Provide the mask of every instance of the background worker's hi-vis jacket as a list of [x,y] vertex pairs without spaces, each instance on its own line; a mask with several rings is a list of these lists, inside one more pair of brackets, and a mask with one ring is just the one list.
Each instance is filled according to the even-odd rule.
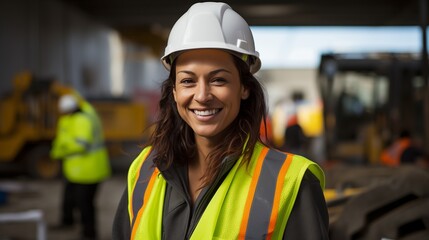
[[85,184],[91,184],[100,182],[110,176],[111,172],[110,164],[106,147],[104,145],[104,141],[101,123],[92,106],[85,102],[80,105],[81,111],[74,113],[65,115],[60,117],[57,128],[57,134],[53,142],[50,154],[53,159],[58,159],[63,160],[63,172],[66,179],[72,183]]
[[[324,174],[318,165],[301,156],[284,153],[269,149],[261,144],[257,144],[254,150],[250,164],[247,169],[245,164],[241,164],[241,158],[233,165],[212,197],[190,235],[189,239],[282,239],[290,215],[300,188],[301,180],[308,169],[318,178],[322,188],[324,187]],[[131,239],[163,239],[163,213],[165,193],[167,182],[157,168],[153,168],[153,163],[151,157],[151,149],[147,146],[133,163],[128,174],[128,208],[131,227]]]

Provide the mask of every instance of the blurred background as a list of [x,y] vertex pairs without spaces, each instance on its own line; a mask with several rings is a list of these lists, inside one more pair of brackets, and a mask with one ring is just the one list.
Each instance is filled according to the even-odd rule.
[[[427,42],[428,0],[376,0],[344,1],[330,0],[250,1],[227,1],[251,26],[263,66],[256,75],[265,88],[269,110],[265,140],[279,149],[303,155],[320,164],[325,169],[327,184],[325,193],[330,215],[330,234],[332,239],[429,239],[429,159],[429,103]],[[59,114],[56,108],[59,96],[70,90],[77,91],[94,105],[101,118],[114,174],[100,189],[97,200],[100,239],[109,239],[114,212],[126,183],[126,171],[146,140],[157,111],[161,83],[168,74],[160,62],[170,30],[174,23],[194,2],[190,1],[82,0],[13,0],[0,3],[0,239],[68,239],[78,234],[79,228],[67,232],[51,231],[45,227],[58,221],[61,192],[60,164],[49,159],[49,151]]]

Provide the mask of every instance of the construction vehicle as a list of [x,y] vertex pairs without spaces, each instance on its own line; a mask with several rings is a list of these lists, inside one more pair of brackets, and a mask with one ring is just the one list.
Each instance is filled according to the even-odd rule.
[[322,54],[319,67],[318,82],[324,107],[325,139],[327,159],[344,161],[350,163],[370,163],[375,164],[379,163],[379,157],[381,149],[391,142],[401,130],[408,129],[416,138],[424,139],[424,118],[423,114],[424,96],[426,83],[422,76],[422,66],[419,54],[405,53],[382,53],[338,54]]
[[[0,100],[0,171],[4,173],[19,171],[37,178],[52,178],[58,176],[60,172],[60,162],[51,160],[49,154],[51,142],[55,136],[57,121],[59,117],[57,106],[57,101],[62,94],[76,92],[73,88],[61,84],[57,81],[50,79],[39,79],[28,73],[21,73],[16,76],[13,83],[13,91],[4,96]],[[103,126],[105,141],[112,159],[123,153],[125,144],[134,143],[133,147],[144,142],[147,137],[149,122],[147,114],[147,108],[145,104],[123,99],[93,99],[89,101],[94,107],[100,116]]]
[[427,84],[423,73],[428,66],[423,66],[420,54],[406,53],[380,53],[340,54],[322,54],[319,69],[318,82],[323,103],[323,117],[325,126],[324,139],[328,162],[325,172],[327,177],[327,189],[324,191],[330,217],[330,239],[336,240],[369,239],[428,239],[429,225],[427,221],[429,214],[429,193],[426,183],[429,178],[429,164],[403,164],[393,167],[383,165],[380,160],[381,152],[405,130],[409,131],[414,138],[427,141],[428,137],[425,133],[427,126],[424,114],[427,92]]

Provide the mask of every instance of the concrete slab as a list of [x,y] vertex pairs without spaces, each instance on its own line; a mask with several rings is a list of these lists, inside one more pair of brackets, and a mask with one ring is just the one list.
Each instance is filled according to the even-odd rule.
[[[58,224],[60,216],[60,210],[62,195],[62,189],[63,185],[61,180],[38,180],[23,178],[17,179],[0,179],[0,186],[8,186],[10,193],[8,193],[6,203],[0,206],[0,214],[20,213],[32,210],[40,210],[43,214],[43,219],[47,226]],[[111,229],[116,208],[126,184],[126,179],[125,175],[115,175],[108,180],[101,184],[96,200],[98,228],[99,240],[107,240],[111,239]],[[37,239],[38,229],[35,221],[5,222],[0,222],[0,240],[24,240]],[[67,230],[52,230],[48,228],[46,234],[48,240],[62,240],[79,239],[80,225]]]

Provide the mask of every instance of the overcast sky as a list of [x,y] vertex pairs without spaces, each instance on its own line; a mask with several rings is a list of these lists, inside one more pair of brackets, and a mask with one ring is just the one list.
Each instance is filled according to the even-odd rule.
[[312,27],[252,27],[255,40],[256,48],[260,55],[262,62],[262,68],[266,69],[273,68],[311,68],[318,66],[320,54],[326,52],[351,52],[355,53],[362,52],[372,52],[376,51],[381,52],[421,52],[421,30],[417,27]]

